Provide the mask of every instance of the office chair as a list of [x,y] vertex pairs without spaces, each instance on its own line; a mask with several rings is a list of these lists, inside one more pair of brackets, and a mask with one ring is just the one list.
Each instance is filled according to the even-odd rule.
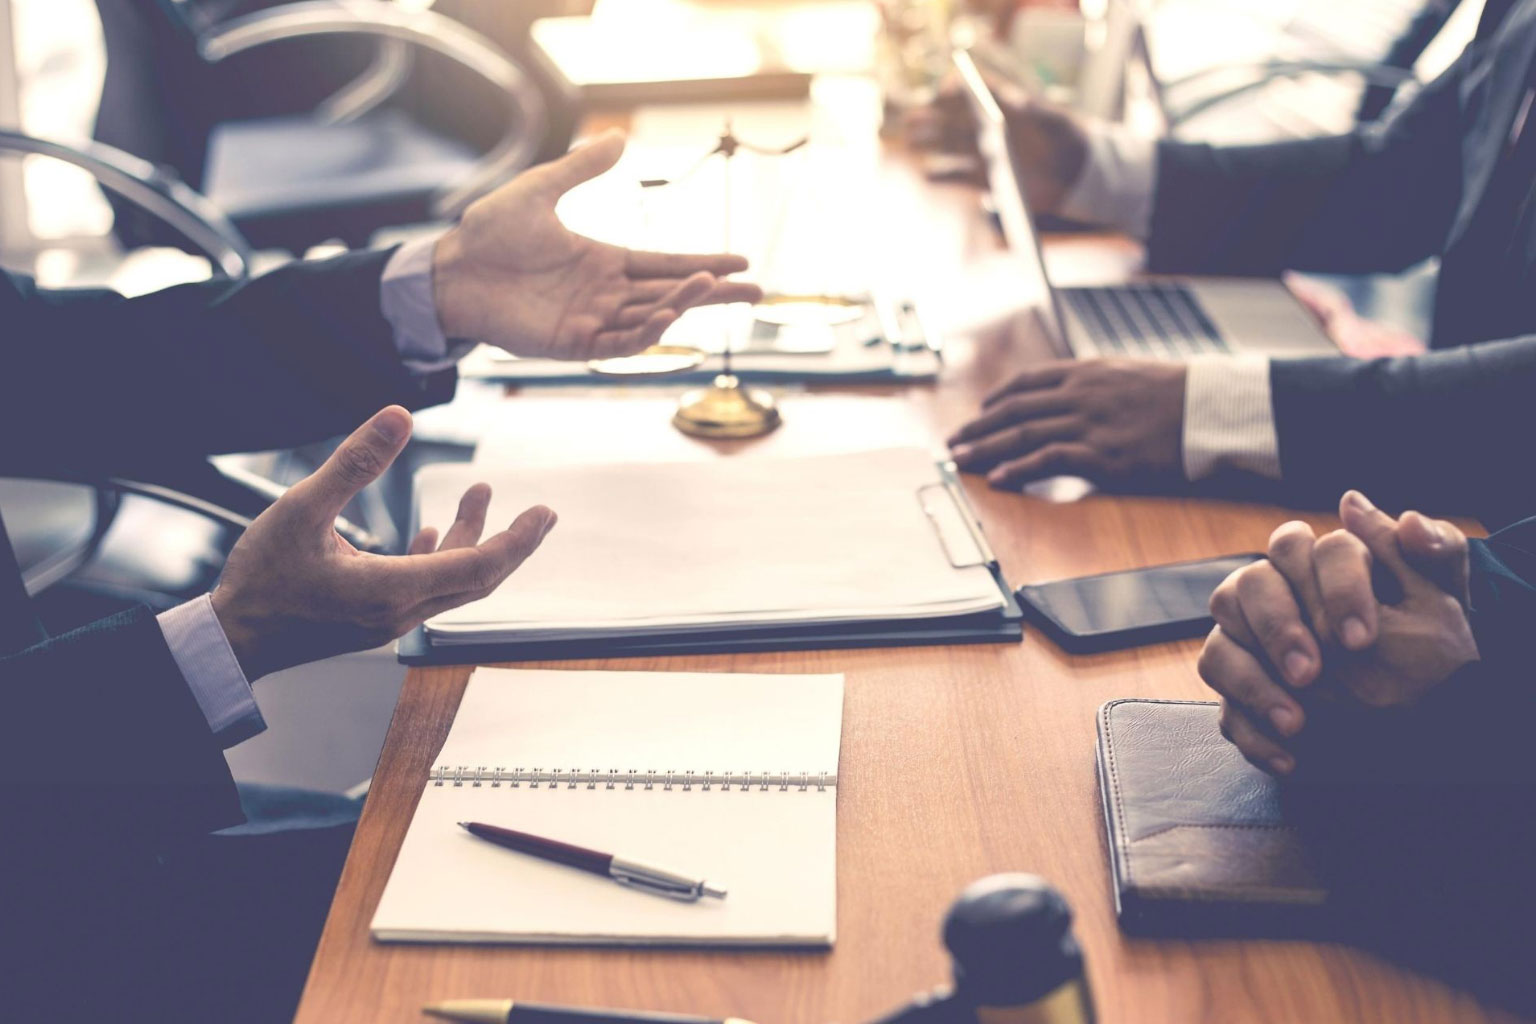
[[[1276,35],[1276,59],[1243,68],[1210,67],[1162,85],[1159,97],[1170,135],[1212,141],[1256,142],[1339,133],[1382,119],[1409,100],[1421,85],[1439,73],[1469,44],[1489,39],[1513,7],[1511,0],[1380,0],[1351,4],[1312,1],[1297,4]],[[1422,337],[1427,332],[1437,263],[1430,261],[1397,275],[1312,275],[1342,291],[1362,316],[1392,322]]]
[[[23,477],[5,473],[5,479],[45,482],[26,497],[33,514],[16,516],[14,536],[28,592],[37,595],[70,577],[96,557],[129,496],[190,512],[229,531],[241,531],[285,490],[279,484],[238,468],[199,461],[188,465],[159,467],[147,478],[104,477],[63,469],[29,468]],[[73,147],[14,131],[0,130],[0,154],[47,156],[84,169],[119,198],[156,217],[183,236],[185,244],[205,254],[216,272],[235,281],[250,275],[251,246],[219,210],[180,181],[144,160],[95,142]],[[388,544],[362,527],[340,519],[336,529],[360,550],[383,551]],[[14,508],[21,498],[13,483],[6,490]],[[132,596],[155,602],[154,595],[135,590]],[[187,586],[196,588],[201,580],[190,580]]]
[[[545,155],[565,150],[575,126],[575,106],[543,67],[531,73],[482,36],[430,10],[383,0],[304,0],[276,5],[237,0],[96,0],[109,58],[95,138],[170,168],[222,212],[252,246],[299,252],[332,239],[361,248],[379,228],[455,219],[469,203]],[[430,52],[470,72],[486,89],[468,102],[499,102],[506,107],[501,137],[485,152],[427,126],[392,101],[410,75],[413,48]],[[117,202],[119,238],[128,246],[165,242],[164,234]],[[281,44],[266,66],[256,89],[250,87],[256,51]]]
[[[1273,134],[1293,137],[1349,130],[1352,125],[1376,120],[1422,83],[1414,68],[1442,32],[1455,31],[1454,20],[1464,0],[1375,0],[1359,4],[1302,3],[1286,21],[1275,25],[1275,57],[1254,62],[1210,66],[1158,83],[1157,94],[1169,134],[1206,137],[1214,126],[1199,122],[1201,116],[1218,110],[1228,118],[1266,124]],[[1359,86],[1358,94],[1352,93],[1351,82]]]

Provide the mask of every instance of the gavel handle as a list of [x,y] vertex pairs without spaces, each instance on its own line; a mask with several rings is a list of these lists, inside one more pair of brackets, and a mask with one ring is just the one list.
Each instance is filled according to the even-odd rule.
[[940,989],[935,992],[921,994],[899,1009],[870,1023],[875,1024],[975,1024],[975,1017],[969,1008],[957,1000],[946,990]]

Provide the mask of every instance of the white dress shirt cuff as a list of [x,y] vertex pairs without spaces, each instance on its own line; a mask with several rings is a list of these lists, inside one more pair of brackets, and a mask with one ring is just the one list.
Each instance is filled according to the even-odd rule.
[[1059,212],[1068,219],[1107,226],[1144,240],[1150,229],[1156,174],[1156,141],[1135,135],[1123,127],[1099,123],[1086,124],[1088,155],[1082,173],[1062,202]]
[[1204,356],[1192,358],[1187,367],[1183,437],[1183,458],[1186,477],[1193,482],[1221,470],[1237,470],[1275,479],[1281,478],[1277,434],[1272,408],[1269,360],[1263,356]]
[[264,731],[266,724],[255,701],[251,686],[244,675],[213,609],[210,595],[204,595],[159,614],[157,620],[169,649],[213,733],[226,748]]
[[381,279],[380,300],[383,314],[393,330],[395,344],[405,365],[411,372],[424,376],[450,368],[474,346],[468,342],[449,343],[441,327],[436,308],[433,277],[433,259],[440,234],[406,243],[400,246],[387,263]]

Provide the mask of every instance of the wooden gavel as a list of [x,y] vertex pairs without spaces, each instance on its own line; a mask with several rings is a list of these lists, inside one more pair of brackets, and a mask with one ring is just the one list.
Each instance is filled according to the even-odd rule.
[[953,985],[923,994],[872,1024],[1094,1024],[1095,1017],[1081,952],[1071,930],[1071,909],[1062,896],[1041,878],[1027,874],[1002,874],[984,878],[965,889],[951,906],[943,926],[943,940],[952,957]]

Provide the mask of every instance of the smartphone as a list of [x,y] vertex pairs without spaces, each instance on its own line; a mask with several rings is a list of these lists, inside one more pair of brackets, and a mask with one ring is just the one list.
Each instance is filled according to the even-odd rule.
[[1072,652],[1095,652],[1201,635],[1214,625],[1207,606],[1214,589],[1232,572],[1264,557],[1259,554],[1242,554],[1021,586],[1016,596],[1060,646]]

